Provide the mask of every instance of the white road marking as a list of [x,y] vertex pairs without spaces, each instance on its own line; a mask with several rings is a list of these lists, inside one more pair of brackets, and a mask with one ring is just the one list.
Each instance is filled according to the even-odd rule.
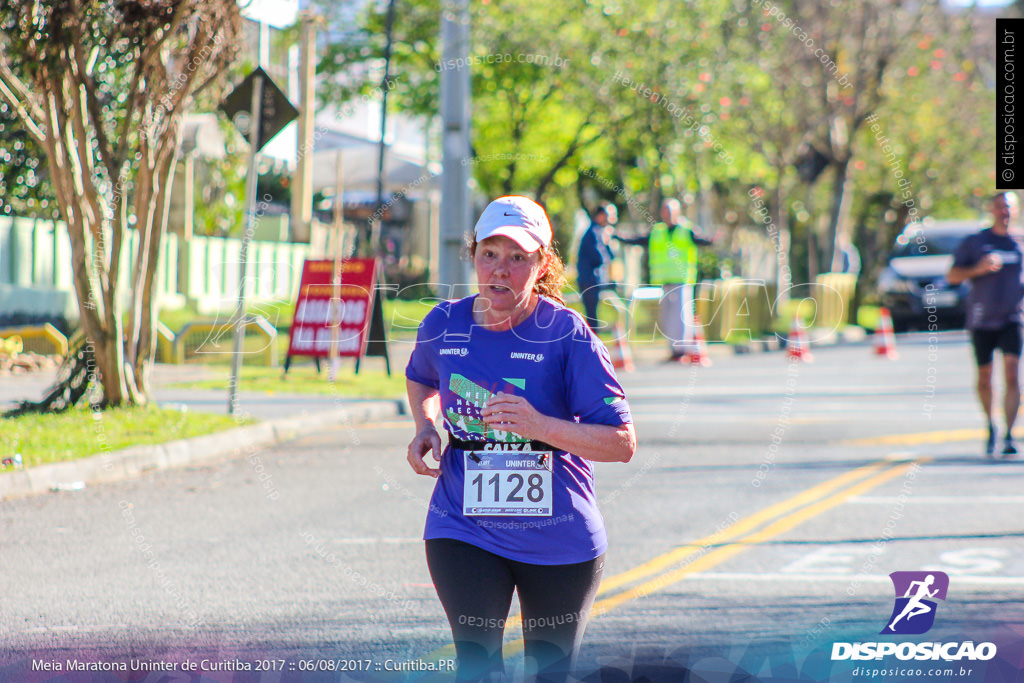
[[981,496],[962,495],[964,496],[907,496],[902,500],[896,497],[888,496],[863,496],[850,499],[848,503],[894,505],[898,503],[911,504],[954,505],[963,505],[967,504],[980,505],[995,504],[1018,505],[1024,504],[1024,496],[1001,496],[995,495]]
[[976,573],[989,574],[1000,572],[1004,567],[1004,563],[999,560],[1012,556],[1007,548],[969,548],[961,550],[950,551],[940,554],[939,559],[943,564],[923,566],[922,570],[929,570],[942,571],[952,575],[968,575]]
[[[782,398],[784,391],[785,369],[779,374],[780,386],[748,387],[738,386],[695,386],[682,389],[677,385],[657,387],[638,387],[631,390],[627,388],[627,398],[638,398],[704,396],[732,396],[741,395],[744,399],[763,398]],[[817,398],[825,397],[902,396],[917,394],[924,395],[924,388],[901,385],[881,386],[877,385],[832,387],[820,385],[798,387],[796,396],[803,394]]]
[[874,547],[861,545],[859,546],[841,545],[824,547],[804,555],[781,569],[782,572],[788,575],[793,574],[801,575],[848,574],[851,565],[856,564],[859,557],[866,556],[879,553]]
[[369,545],[381,543],[401,544],[410,543],[422,543],[424,539],[416,537],[364,537],[362,538],[350,538],[330,539],[329,542],[338,544],[355,545]]
[[[680,411],[674,413],[662,412],[644,412],[640,410],[632,409],[633,416],[636,421],[641,423],[660,422],[674,423],[678,421],[690,424],[698,422],[702,424],[710,423],[735,425],[737,421],[736,415],[710,414],[701,414]],[[787,424],[821,424],[834,423],[835,419],[831,417],[813,417],[811,418],[791,418]],[[743,417],[743,425],[761,424],[769,426],[779,423],[778,417],[753,418]]]
[[[849,582],[854,579],[860,584],[870,583],[891,586],[891,581],[887,575],[867,575],[852,573],[837,574],[833,573],[825,574],[744,573],[722,572],[707,572],[690,575],[687,580],[701,580],[731,582],[779,582],[783,581],[794,582]],[[956,575],[951,577],[951,582],[956,585],[997,586],[1024,586],[1024,576],[1004,577],[965,575]]]
[[[37,627],[26,629],[21,633],[30,634],[61,633],[92,632],[102,632],[112,630],[125,630],[130,627],[126,624],[109,624],[107,625],[83,626],[74,625],[62,626],[57,625],[51,626]],[[172,625],[159,624],[159,628],[178,628]]]

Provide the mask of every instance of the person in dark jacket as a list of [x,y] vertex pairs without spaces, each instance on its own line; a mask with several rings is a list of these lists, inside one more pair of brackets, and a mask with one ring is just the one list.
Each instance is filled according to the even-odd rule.
[[600,323],[597,312],[601,292],[615,288],[610,276],[610,266],[614,256],[610,245],[614,225],[617,221],[617,211],[614,204],[602,204],[594,211],[591,224],[581,239],[577,257],[578,285],[585,311],[586,320],[591,329],[598,330]]

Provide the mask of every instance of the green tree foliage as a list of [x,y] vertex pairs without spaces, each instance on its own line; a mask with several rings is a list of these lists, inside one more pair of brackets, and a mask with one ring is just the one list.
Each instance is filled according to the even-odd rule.
[[910,48],[894,66],[883,86],[886,104],[866,122],[858,146],[861,151],[852,167],[852,176],[859,196],[855,206],[856,239],[870,272],[878,271],[893,240],[907,222],[930,216],[953,218],[978,216],[994,186],[995,96],[985,76],[995,71],[988,50],[979,50],[977,37],[985,35],[986,25],[969,13],[941,16],[913,37]]
[[[716,117],[696,105],[696,96],[708,86],[693,79],[689,66],[701,60],[706,72],[712,72],[710,44],[719,31],[717,23],[703,20],[728,3],[709,0],[684,4],[665,0],[632,4],[617,2],[556,3],[541,4],[524,0],[472,3],[470,64],[442,63],[438,41],[441,4],[438,0],[398,0],[396,7],[393,83],[381,84],[387,3],[371,6],[356,30],[333,35],[318,68],[329,83],[320,89],[323,100],[336,104],[389,87],[389,97],[398,109],[430,118],[437,116],[440,72],[468,67],[472,70],[474,174],[481,191],[488,197],[517,190],[544,200],[553,213],[570,213],[579,203],[571,194],[589,184],[600,195],[629,206],[635,220],[648,213],[661,197],[650,192],[667,175],[686,175],[696,186],[695,158],[709,136],[696,132]],[[335,3],[319,2],[329,22],[340,11]],[[589,171],[590,182],[580,183],[580,168]]]
[[220,124],[225,143],[225,155],[219,159],[204,159],[196,165],[196,177],[195,234],[210,236],[238,236],[244,231],[245,221],[244,214],[249,145],[233,124],[225,119]]
[[[839,0],[820,4],[799,0],[589,1],[578,3],[482,2],[471,3],[474,175],[481,191],[489,196],[511,191],[533,193],[562,217],[593,198],[617,202],[625,219],[641,225],[655,219],[662,196],[694,197],[692,212],[709,227],[751,225],[757,207],[749,190],[757,186],[768,209],[780,267],[789,266],[800,280],[830,268],[837,234],[853,234],[857,242],[885,244],[909,217],[897,201],[897,182],[869,126],[883,119],[917,191],[919,211],[947,214],[964,213],[989,181],[989,142],[991,138],[991,85],[984,82],[986,56],[978,53],[983,25],[970,10],[952,10],[934,0]],[[391,101],[402,111],[433,117],[437,114],[440,71],[460,66],[439,63],[439,0],[397,0]],[[355,28],[334,36],[319,69],[338,80],[325,94],[332,103],[380,89],[386,3],[370,6]],[[811,145],[829,165],[812,185],[795,168]],[[563,67],[522,63],[518,56],[539,53],[564,60]]]
[[[0,100],[16,115],[23,130],[45,154],[47,178],[71,240],[73,276],[82,324],[100,375],[107,405],[147,401],[147,372],[155,347],[156,310],[152,298],[182,118],[205,88],[216,81],[233,56],[240,27],[239,8],[233,0],[0,0]],[[138,233],[136,252],[127,254],[129,229]],[[127,300],[127,325],[121,324],[123,300]]]
[[11,106],[0,100],[0,215],[53,219],[59,218],[59,212],[53,191],[48,179],[45,162],[45,152],[25,129]]

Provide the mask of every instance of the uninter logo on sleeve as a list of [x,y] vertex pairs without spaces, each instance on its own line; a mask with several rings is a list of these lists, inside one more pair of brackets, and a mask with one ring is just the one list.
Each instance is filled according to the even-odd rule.
[[529,360],[537,362],[542,362],[544,359],[544,355],[540,354],[521,352],[511,352],[510,357],[511,360]]
[[[890,574],[895,593],[894,606],[880,635],[920,635],[930,630],[934,624],[939,602],[945,600],[949,586],[949,578],[947,574],[937,571],[901,571]],[[831,660],[879,660],[887,656],[894,656],[900,660],[919,660],[967,661],[989,660],[996,656],[997,649],[995,643],[985,642],[976,644],[972,641],[954,642],[834,642],[831,654]]]
[[468,348],[464,347],[452,347],[448,348],[443,348],[439,350],[439,355],[443,356],[447,356],[449,355],[453,356],[464,357],[468,355]]

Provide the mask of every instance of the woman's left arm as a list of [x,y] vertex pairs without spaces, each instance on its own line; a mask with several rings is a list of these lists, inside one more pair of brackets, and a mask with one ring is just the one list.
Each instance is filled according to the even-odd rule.
[[543,442],[586,459],[599,462],[628,462],[636,452],[636,436],[633,424],[624,424],[617,426],[593,424],[583,424],[544,415],[540,413],[523,397],[499,392],[488,401],[481,412],[484,422],[490,427],[509,431],[526,438]]

